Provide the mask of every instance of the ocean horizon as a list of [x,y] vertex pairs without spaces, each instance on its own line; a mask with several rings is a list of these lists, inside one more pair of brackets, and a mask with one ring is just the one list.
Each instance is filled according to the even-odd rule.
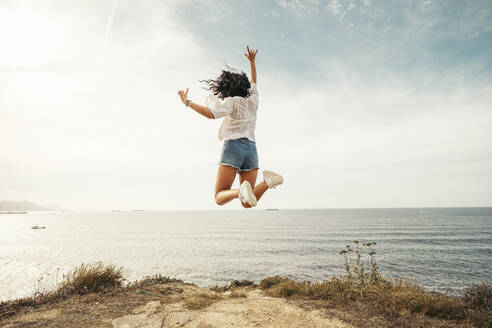
[[[82,263],[99,261],[123,267],[124,276],[131,281],[153,274],[163,274],[205,287],[224,284],[236,279],[247,279],[257,282],[267,276],[280,275],[296,279],[317,281],[344,274],[344,259],[338,252],[355,240],[366,242],[376,242],[377,262],[381,272],[388,277],[413,279],[427,289],[441,292],[460,293],[463,287],[492,278],[492,207],[468,207],[438,208],[422,207],[417,208],[321,209],[237,210],[121,211],[94,211],[38,212],[25,215],[7,214],[0,215],[0,300],[7,300],[30,295],[38,289],[50,289],[70,270]],[[30,229],[35,225],[47,227],[44,229]]]

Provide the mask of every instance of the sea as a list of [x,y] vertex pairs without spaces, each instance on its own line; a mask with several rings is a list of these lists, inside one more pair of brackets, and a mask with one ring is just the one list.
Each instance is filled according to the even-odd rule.
[[[65,212],[54,212],[0,215],[0,301],[11,300],[54,288],[68,272],[83,263],[93,263],[99,261],[121,267],[127,282],[158,274],[173,277],[205,287],[227,284],[234,280],[250,280],[258,282],[266,276],[281,275],[300,280],[320,281],[345,274],[344,257],[338,253],[356,239],[360,243],[363,261],[367,266],[368,256],[363,243],[376,242],[376,259],[380,272],[388,277],[410,279],[429,290],[457,294],[472,284],[492,281],[492,208],[397,208],[391,209],[360,209],[272,210],[153,211]],[[34,225],[46,227],[43,229],[32,229]]]

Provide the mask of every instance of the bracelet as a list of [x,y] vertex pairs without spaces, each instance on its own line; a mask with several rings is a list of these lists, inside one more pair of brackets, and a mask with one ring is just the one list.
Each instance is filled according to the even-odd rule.
[[188,107],[190,102],[192,101],[188,99],[187,98],[184,102],[185,106]]

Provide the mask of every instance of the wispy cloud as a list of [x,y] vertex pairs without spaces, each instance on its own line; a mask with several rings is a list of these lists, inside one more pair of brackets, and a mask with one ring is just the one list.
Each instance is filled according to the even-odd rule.
[[339,15],[340,14],[342,5],[340,4],[339,0],[332,0],[327,6],[330,11],[335,15]]
[[111,29],[113,22],[115,13],[117,8],[118,0],[113,0],[112,7],[109,15],[105,33],[106,39],[108,39],[110,34]]

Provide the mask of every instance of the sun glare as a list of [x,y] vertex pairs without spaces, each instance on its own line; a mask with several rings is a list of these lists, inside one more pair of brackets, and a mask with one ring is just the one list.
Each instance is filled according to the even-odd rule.
[[12,12],[0,13],[0,39],[2,51],[0,51],[0,65],[6,67],[14,67],[30,65],[41,64],[44,58],[49,54],[50,48],[50,42],[52,39],[47,31],[48,27],[40,20],[33,16],[29,15]]

